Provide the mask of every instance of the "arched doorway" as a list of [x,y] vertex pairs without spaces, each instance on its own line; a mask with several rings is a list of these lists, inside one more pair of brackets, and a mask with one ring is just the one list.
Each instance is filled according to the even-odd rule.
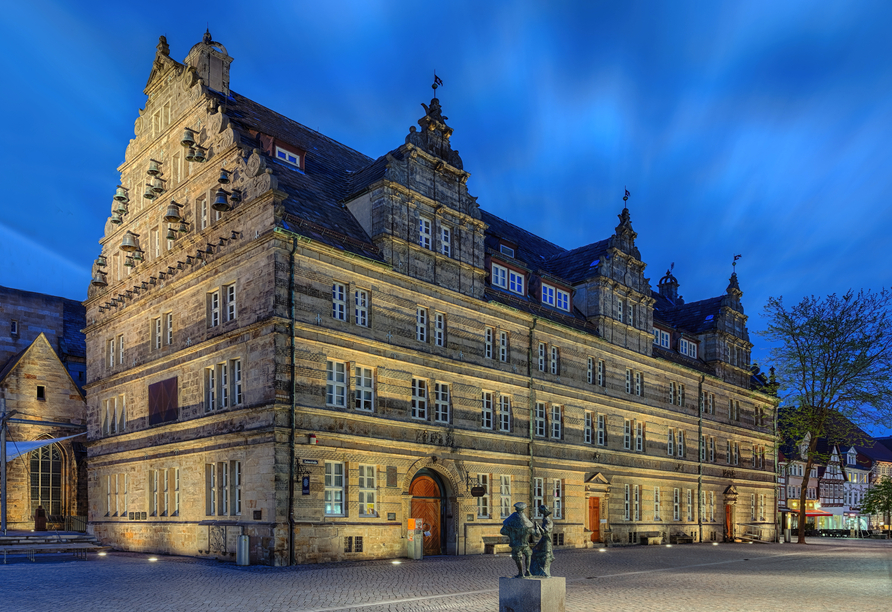
[[416,474],[409,488],[409,492],[412,497],[410,510],[411,518],[422,519],[424,531],[431,534],[424,537],[424,555],[442,555],[445,535],[443,521],[445,502],[444,487],[439,477],[432,471],[423,469]]
[[33,514],[39,505],[43,507],[49,517],[62,515],[62,452],[56,443],[32,451],[30,459],[31,506]]

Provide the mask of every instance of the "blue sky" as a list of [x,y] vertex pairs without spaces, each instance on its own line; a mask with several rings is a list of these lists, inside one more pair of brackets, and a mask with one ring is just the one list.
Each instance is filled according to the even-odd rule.
[[[6,122],[0,156],[8,175],[0,209],[0,284],[83,300],[127,142],[131,137],[159,35],[167,35],[173,57],[181,62],[207,26],[233,57],[232,89],[375,158],[398,146],[423,112],[434,69],[446,84],[438,93],[470,177],[469,188],[484,208],[568,248],[605,238],[616,227],[624,185],[633,193],[628,206],[653,286],[672,261],[688,302],[723,293],[734,254],[743,254],[738,270],[751,330],[762,328],[761,309],[770,294],[788,298],[892,285],[889,250],[892,227],[892,35],[892,4],[885,2],[519,2],[515,3],[343,2],[305,3],[153,2],[150,10],[133,3],[30,1],[8,5],[2,17],[4,94],[0,106]],[[756,339],[755,359],[765,361]]]

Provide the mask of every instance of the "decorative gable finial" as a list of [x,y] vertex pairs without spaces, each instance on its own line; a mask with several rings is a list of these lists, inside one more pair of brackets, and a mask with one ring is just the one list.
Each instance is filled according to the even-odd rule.
[[623,199],[624,203],[624,207],[627,208],[627,202],[630,196],[630,193],[628,189],[624,186],[624,194]]
[[170,51],[169,46],[167,42],[166,36],[160,35],[158,44],[156,47],[156,56],[158,55],[169,56]]
[[421,131],[412,126],[405,140],[407,144],[413,144],[422,150],[443,160],[455,168],[462,170],[463,164],[457,150],[452,149],[450,140],[453,130],[446,124],[447,116],[443,115],[439,99],[436,96],[436,90],[443,85],[443,80],[434,73],[434,80],[432,87],[434,95],[429,104],[421,103],[426,115],[417,121]]
[[212,44],[213,40],[211,33],[209,31],[209,26],[206,30],[205,34],[203,35],[202,42],[209,45]]

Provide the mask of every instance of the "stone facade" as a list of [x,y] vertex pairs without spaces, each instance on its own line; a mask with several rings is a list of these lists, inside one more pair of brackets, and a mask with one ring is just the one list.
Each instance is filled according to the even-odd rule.
[[[250,535],[252,562],[277,565],[406,555],[409,518],[424,518],[427,554],[477,554],[498,543],[502,517],[517,500],[554,505],[556,546],[638,543],[640,533],[720,539],[757,528],[773,533],[774,515],[754,516],[736,498],[753,493],[775,508],[772,441],[773,401],[749,369],[749,348],[736,274],[722,297],[689,304],[651,291],[626,208],[613,237],[569,252],[478,208],[437,98],[398,148],[375,161],[230,91],[227,49],[206,35],[182,64],[171,59],[162,37],[121,174],[127,205],[108,220],[89,296],[87,337],[91,526],[102,541],[125,549],[232,558],[237,534]],[[204,148],[206,162],[184,162],[190,140]],[[705,348],[700,357],[677,353],[681,338]],[[667,333],[666,348],[654,344],[657,327]],[[696,446],[700,430],[707,442],[702,462]],[[472,486],[483,486],[484,496],[472,497]],[[174,201],[180,215],[164,217]]]

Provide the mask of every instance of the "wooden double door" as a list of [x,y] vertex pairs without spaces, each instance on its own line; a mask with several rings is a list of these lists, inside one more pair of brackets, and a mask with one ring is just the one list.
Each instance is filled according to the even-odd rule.
[[601,542],[600,515],[600,498],[596,497],[588,497],[588,523],[592,542]]
[[418,475],[411,484],[409,491],[412,496],[411,505],[411,518],[422,519],[424,532],[431,535],[424,535],[423,555],[442,555],[442,524],[443,496],[441,487],[431,475]]

